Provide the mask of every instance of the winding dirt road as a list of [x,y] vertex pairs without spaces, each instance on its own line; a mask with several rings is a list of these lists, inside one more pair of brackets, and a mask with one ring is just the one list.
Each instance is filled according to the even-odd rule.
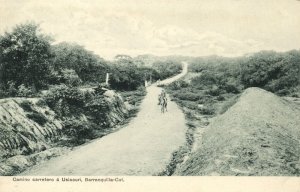
[[[168,99],[168,112],[163,114],[160,111],[158,104],[157,106],[158,96],[162,89],[153,85],[147,88],[147,94],[140,106],[140,110],[137,116],[127,126],[116,132],[96,140],[88,144],[78,147],[72,151],[62,156],[52,159],[47,162],[36,166],[27,171],[22,173],[22,175],[41,175],[45,176],[80,175],[96,175],[100,176],[109,175],[154,175],[164,170],[170,160],[172,153],[185,143],[185,137],[186,129],[184,115],[175,103]],[[187,73],[187,63],[183,62],[183,73],[169,79],[164,80],[159,84],[168,84],[178,79]]]

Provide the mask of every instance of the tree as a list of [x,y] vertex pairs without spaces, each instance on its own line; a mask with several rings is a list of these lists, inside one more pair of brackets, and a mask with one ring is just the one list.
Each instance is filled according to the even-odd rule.
[[0,36],[1,69],[2,73],[0,77],[3,84],[7,87],[9,81],[14,82],[16,87],[22,84],[32,87],[38,90],[42,88],[46,87],[48,77],[50,73],[50,63],[52,55],[50,49],[50,37],[45,35],[41,34],[39,29],[39,25],[32,23],[28,23],[19,25],[13,28],[12,32],[7,32],[2,36]]
[[54,55],[54,59],[53,63],[55,70],[60,72],[66,69],[71,69],[75,71],[83,82],[104,82],[105,78],[105,75],[109,68],[106,62],[101,58],[97,55],[92,52],[85,49],[84,47],[74,43],[69,43],[63,42],[51,47]]
[[113,63],[112,66],[111,77],[109,82],[112,88],[122,90],[134,90],[138,88],[136,87],[143,85],[144,78],[142,73],[141,72],[135,64],[131,62],[126,63],[116,61],[118,62]]
[[156,62],[153,64],[153,68],[160,74],[160,78],[163,79],[167,78],[176,74],[180,73],[181,69],[182,71],[182,66],[180,62],[168,60],[169,61],[160,61]]
[[124,90],[136,90],[139,86],[143,86],[145,80],[149,81],[150,79],[155,80],[157,80],[159,75],[155,70],[147,67],[143,67],[142,63],[126,55],[118,55],[115,57],[115,61],[112,65],[111,71],[110,86],[115,89]]
[[292,94],[299,85],[300,79],[300,51],[293,50],[288,52],[282,53],[277,53],[273,51],[261,51],[246,59],[246,61],[242,63],[242,74],[241,79],[243,84],[247,87],[255,86],[263,88],[269,91],[271,91],[280,95],[285,95]]

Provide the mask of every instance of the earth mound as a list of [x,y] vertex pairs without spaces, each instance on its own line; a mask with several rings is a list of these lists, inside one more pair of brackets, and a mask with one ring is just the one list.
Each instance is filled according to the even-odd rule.
[[209,126],[203,136],[202,144],[195,153],[191,154],[190,158],[177,169],[175,175],[225,175],[266,176],[270,175],[275,176],[279,175],[300,176],[300,170],[300,106],[295,103],[290,102],[262,89],[256,88],[247,88],[243,93],[235,104],[225,113],[214,120]]

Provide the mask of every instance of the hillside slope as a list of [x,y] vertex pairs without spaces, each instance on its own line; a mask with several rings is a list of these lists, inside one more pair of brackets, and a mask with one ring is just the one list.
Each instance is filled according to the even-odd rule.
[[300,162],[299,158],[300,154],[300,108],[297,104],[289,102],[271,93],[258,88],[248,88],[241,96],[235,105],[234,105],[225,113],[215,119],[207,129],[202,138],[202,144],[196,152],[182,165],[177,170],[175,174],[180,175],[274,175],[300,175]]
[[[40,162],[60,155],[69,150],[65,147],[58,147],[57,143],[65,139],[67,135],[63,134],[64,122],[53,110],[51,110],[43,100],[39,98],[7,98],[5,99],[0,99],[0,175],[14,175]],[[109,127],[108,129],[102,130],[99,124],[99,131],[101,135],[109,134],[113,127],[122,122],[127,118],[128,108],[120,95],[111,90],[107,90],[103,93],[105,102],[109,103],[109,109],[106,114],[106,123]],[[93,122],[92,118],[80,112],[79,116],[87,123],[88,118]]]
[[0,129],[1,133],[0,138],[0,160],[8,156],[18,155],[23,154],[28,154],[48,148],[49,141],[57,139],[62,128],[61,122],[55,118],[55,114],[49,107],[44,104],[40,104],[39,99],[17,98],[10,98],[6,99],[0,99]]

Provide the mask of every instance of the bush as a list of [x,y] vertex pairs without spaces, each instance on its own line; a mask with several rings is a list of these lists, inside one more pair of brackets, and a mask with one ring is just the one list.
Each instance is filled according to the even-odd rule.
[[214,115],[215,113],[215,108],[212,106],[206,106],[200,109],[199,110],[201,114],[206,115]]
[[235,78],[231,77],[227,78],[229,79],[226,79],[225,85],[223,86],[224,90],[228,93],[233,93],[235,94],[240,93],[240,92],[243,88],[243,86],[239,80]]
[[9,95],[9,94],[5,88],[3,84],[0,83],[0,99],[3,98],[10,96]]
[[9,81],[8,83],[8,87],[7,92],[8,92],[8,96],[12,97],[16,96],[18,91],[17,90],[15,87],[15,83],[13,81]]
[[109,126],[108,121],[108,116],[107,116],[111,106],[110,106],[106,100],[105,100],[103,95],[96,95],[96,96],[92,98],[89,102],[87,102],[85,106],[86,114],[93,118],[93,122],[94,122],[98,125],[105,127],[107,127]]
[[199,94],[191,93],[193,92],[186,92],[182,91],[172,94],[175,95],[173,96],[182,100],[195,101],[199,100],[200,97]]
[[168,85],[168,88],[172,90],[178,90],[179,89],[188,87],[190,85],[188,83],[182,80],[178,80],[180,81],[176,81]]
[[140,96],[145,96],[147,92],[146,93],[146,88],[143,86],[141,86],[137,88],[137,95]]
[[64,69],[60,72],[62,73],[62,83],[63,81],[66,85],[73,86],[80,86],[78,85],[82,84],[82,80],[80,79],[78,75],[75,71],[76,70],[70,69]]
[[83,121],[79,119],[71,118],[72,119],[68,119],[63,122],[63,127],[62,132],[71,139],[71,142],[77,145],[82,144],[84,143],[86,139],[92,139],[96,138],[97,134],[96,133],[95,125],[87,121]]
[[49,107],[53,109],[60,117],[66,116],[70,116],[78,114],[81,112],[85,104],[86,94],[85,94],[81,92],[76,88],[70,88],[65,85],[62,85],[51,88],[48,92],[44,97],[45,102],[49,105]]
[[32,103],[30,101],[26,100],[24,100],[21,104],[20,102],[20,106],[24,111],[28,112],[32,112],[33,111],[32,107]]
[[30,88],[25,86],[24,84],[20,84],[22,85],[18,86],[17,96],[22,97],[32,97],[34,95],[34,91]]
[[231,98],[223,104],[221,108],[219,113],[222,114],[224,113],[232,106],[238,101],[238,96],[235,96]]
[[224,101],[225,99],[225,97],[221,95],[219,95],[218,97],[217,95],[217,100],[220,101]]
[[205,91],[205,95],[206,94],[213,96],[218,96],[222,94],[223,92],[224,94],[224,91],[218,87],[217,86],[213,86],[213,87]]
[[39,99],[36,103],[36,105],[40,107],[44,107],[48,105],[47,104],[44,99]]
[[164,79],[175,75],[181,72],[182,68],[182,64],[180,62],[168,60],[169,61],[160,61],[153,63],[153,68],[158,72],[161,79]]

